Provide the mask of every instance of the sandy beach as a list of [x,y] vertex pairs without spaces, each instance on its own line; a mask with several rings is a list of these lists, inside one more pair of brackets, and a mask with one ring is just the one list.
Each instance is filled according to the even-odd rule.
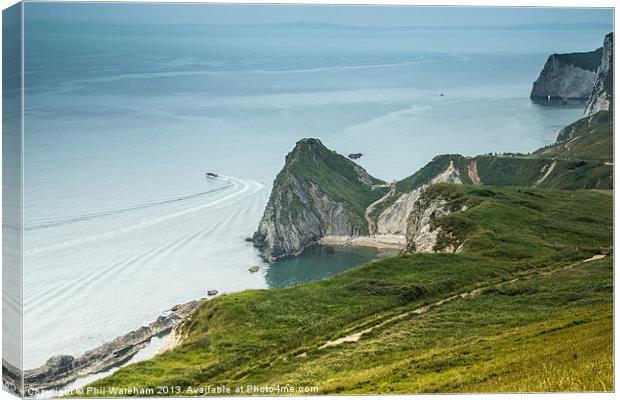
[[387,234],[383,235],[361,236],[356,237],[344,236],[325,236],[318,242],[323,245],[338,245],[364,247],[372,247],[382,249],[405,249],[406,241],[406,237],[403,235],[396,235]]

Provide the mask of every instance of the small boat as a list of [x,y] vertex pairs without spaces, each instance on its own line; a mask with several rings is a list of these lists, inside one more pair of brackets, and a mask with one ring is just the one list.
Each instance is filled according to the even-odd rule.
[[206,175],[206,177],[210,178],[214,178],[218,177],[218,175],[214,173],[210,172],[207,172]]
[[358,159],[362,157],[364,155],[361,153],[352,153],[348,155],[349,158],[354,159]]
[[215,296],[218,292],[218,290],[208,290],[207,293],[208,296]]

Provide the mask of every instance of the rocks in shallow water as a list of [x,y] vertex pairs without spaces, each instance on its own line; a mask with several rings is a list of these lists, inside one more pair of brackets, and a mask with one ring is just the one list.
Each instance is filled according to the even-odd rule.
[[57,355],[52,357],[47,361],[45,365],[52,369],[59,370],[63,370],[71,367],[72,364],[75,359],[73,356],[67,355]]
[[259,271],[259,267],[257,265],[253,265],[247,270],[250,272],[254,273]]
[[349,158],[354,159],[358,159],[362,157],[363,155],[363,153],[352,153],[348,155]]

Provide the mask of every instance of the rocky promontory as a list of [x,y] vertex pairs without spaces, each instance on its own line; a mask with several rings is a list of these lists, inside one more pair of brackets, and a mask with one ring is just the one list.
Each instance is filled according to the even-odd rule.
[[[420,208],[426,191],[435,184],[458,184],[535,187],[566,190],[583,189],[609,189],[613,187],[613,167],[608,150],[613,139],[611,114],[607,112],[581,120],[561,130],[556,143],[537,150],[533,154],[499,153],[468,157],[457,154],[439,155],[414,174],[400,181],[388,183],[371,176],[361,166],[324,146],[319,139],[301,139],[286,157],[284,167],[276,177],[268,204],[252,240],[264,259],[271,261],[280,257],[297,255],[310,245],[318,243],[336,243],[398,247],[418,251],[435,251],[434,239],[438,233],[432,231],[430,221],[445,212],[442,204],[436,202]],[[537,100],[590,99],[586,114],[612,108],[613,74],[613,33],[605,37],[604,46],[594,51],[551,55],[533,86],[531,98]],[[459,246],[449,245],[445,249],[457,250]]]
[[[566,189],[608,189],[612,187],[613,167],[603,160],[592,158],[588,161],[580,160],[548,158],[545,151],[536,152],[534,156],[516,153],[492,154],[470,157],[457,154],[439,155],[414,174],[398,182],[387,183],[371,176],[360,166],[324,146],[318,139],[301,139],[286,157],[285,166],[276,178],[269,201],[259,225],[252,239],[264,259],[271,261],[281,257],[300,254],[307,246],[319,243],[398,248],[417,252],[458,251],[463,242],[451,239],[448,233],[435,231],[433,220],[457,210],[434,197],[431,202],[425,194],[438,184],[495,185]],[[597,120],[592,122],[592,129],[603,126]],[[443,245],[437,245],[438,237]]]
[[561,54],[552,54],[547,60],[538,78],[533,84],[532,90],[530,96],[532,100],[542,101],[555,100],[568,100],[572,99],[587,100],[590,96],[597,74],[597,70],[601,62],[603,48],[589,52]]
[[330,235],[354,237],[368,233],[368,225],[364,216],[365,208],[388,191],[384,182],[372,177],[361,167],[345,157],[330,150],[317,139],[308,138],[298,141],[295,147],[285,158],[285,165],[274,181],[272,192],[257,231],[253,235],[254,245],[260,249],[263,258],[270,261],[280,257],[298,254],[307,246],[318,242],[322,237]]

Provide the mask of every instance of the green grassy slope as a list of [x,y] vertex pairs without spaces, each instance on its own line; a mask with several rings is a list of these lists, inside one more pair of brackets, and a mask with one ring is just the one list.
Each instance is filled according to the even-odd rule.
[[378,185],[386,183],[369,175],[371,186],[360,181],[358,172],[361,168],[345,157],[327,148],[317,139],[305,139],[298,142],[294,149],[287,155],[285,165],[274,181],[274,192],[272,196],[280,194],[287,199],[282,203],[290,205],[286,211],[293,214],[305,206],[300,199],[288,196],[289,177],[293,176],[301,180],[307,180],[313,182],[319,186],[322,192],[341,204],[349,211],[351,222],[357,225],[361,232],[367,232],[367,223],[364,216],[366,207],[387,192],[388,188],[372,188],[372,185]]
[[[555,143],[534,152],[531,157],[477,157],[478,172],[482,181],[486,184],[496,185],[533,186],[558,189],[611,189],[613,185],[613,166],[611,162],[613,158],[613,111],[602,111],[594,115],[581,119],[561,130]],[[554,163],[553,170],[542,180],[544,172]]]
[[247,384],[268,385],[288,384],[319,387],[321,393],[375,394],[388,393],[591,391],[613,391],[612,260],[605,260],[548,275],[535,275],[531,278],[485,291],[480,295],[456,300],[423,314],[411,316],[369,333],[358,342],[342,344],[332,349],[310,352],[302,359],[277,359],[268,369],[246,377]]
[[[286,384],[318,386],[322,392],[411,392],[499,390],[611,390],[611,323],[612,281],[611,260],[606,259],[545,275],[540,272],[562,268],[591,257],[599,246],[612,246],[612,197],[609,191],[557,191],[553,190],[437,185],[427,194],[476,206],[437,220],[436,224],[446,231],[467,224],[469,237],[463,254],[409,254],[377,261],[327,280],[285,289],[246,291],[209,300],[181,327],[188,340],[175,349],[144,362],[129,366],[90,386],[132,387],[228,385],[233,386]],[[519,276],[524,280],[485,290],[478,295],[449,302],[420,315],[408,317],[371,332],[357,342],[319,349],[324,342],[375,324],[387,318],[460,292],[507,281]],[[527,368],[557,366],[528,379]],[[531,364],[516,366],[520,360]]]
[[[468,175],[467,168],[470,160],[475,160],[477,165],[477,172],[483,185],[535,187],[566,190],[583,189],[613,189],[613,165],[599,159],[585,160],[551,158],[559,153],[548,153],[544,156],[506,155],[489,155],[470,158],[455,154],[437,156],[425,166],[413,175],[396,183],[396,189],[394,194],[376,207],[369,216],[376,219],[384,210],[390,206],[403,194],[411,191],[429,182],[435,176],[446,169],[451,161],[459,172],[463,183],[468,184],[472,183]],[[603,141],[584,139],[584,143],[588,141],[593,143],[592,150],[599,147],[607,149],[611,147],[611,139]],[[544,176],[546,169],[550,168],[551,164],[555,164],[548,176]]]
[[602,111],[594,115],[583,118],[569,125],[561,130],[556,143],[536,151],[534,155],[547,158],[554,158],[570,160],[594,160],[613,161],[613,111]]
[[[457,154],[448,154],[438,156],[414,174],[396,183],[396,194],[375,208],[371,216],[375,219],[401,195],[428,183],[435,176],[446,169],[451,161],[459,172],[464,184],[472,184],[466,168],[471,160],[476,160],[478,174],[483,184],[503,186],[532,186],[555,189],[611,189],[613,185],[613,165],[609,165],[613,159],[613,111],[602,111],[592,116],[581,119],[561,130],[556,142],[552,145],[536,150],[531,156],[522,154],[484,155],[470,158]],[[555,160],[555,165],[550,174],[541,181],[545,171]],[[587,55],[591,53],[574,53]]]
[[[534,186],[548,188],[569,190],[574,189],[611,189],[613,185],[613,166],[607,165],[602,161],[583,161],[553,160],[519,157],[477,157],[477,169],[481,180],[484,184],[505,186]],[[545,177],[545,169],[550,167],[555,164],[552,171]]]

